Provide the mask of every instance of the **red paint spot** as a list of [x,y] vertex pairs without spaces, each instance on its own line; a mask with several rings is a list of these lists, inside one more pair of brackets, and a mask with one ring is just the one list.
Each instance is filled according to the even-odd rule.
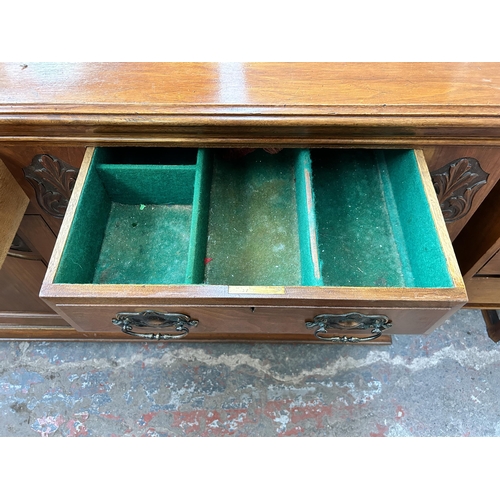
[[214,259],[212,258],[205,258],[204,261],[205,265],[212,261]]
[[114,420],[122,420],[122,418],[116,415],[104,413],[101,413],[100,416],[107,419]]
[[291,429],[284,432],[285,433],[280,434],[280,436],[285,436],[283,437],[290,436],[297,436],[303,433],[304,431],[305,430],[301,427],[295,427]]
[[379,424],[376,424],[377,428],[377,432],[374,432],[370,433],[370,437],[386,437],[386,433],[388,432],[389,428],[388,426]]
[[318,428],[323,428],[323,418],[326,416],[332,416],[332,407],[324,405],[318,401],[306,404],[303,408],[302,406],[298,407],[292,408],[291,422],[295,424],[304,420],[315,420]]
[[71,420],[67,422],[66,427],[68,428],[70,437],[79,437],[88,436],[88,431],[84,424],[78,420],[71,419]]
[[[142,417],[142,421],[140,421],[140,425],[147,425],[155,416],[159,414],[159,412],[149,412],[151,413],[144,414]],[[143,421],[144,423],[141,422]]]

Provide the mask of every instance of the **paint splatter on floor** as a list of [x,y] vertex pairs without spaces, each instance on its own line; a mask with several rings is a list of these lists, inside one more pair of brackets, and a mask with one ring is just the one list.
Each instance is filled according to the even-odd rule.
[[0,342],[0,436],[7,436],[298,436],[500,436],[500,385],[497,381],[500,370],[500,348],[487,337],[480,312],[462,310],[429,336],[396,336],[392,346],[352,346],[273,344],[87,343]]

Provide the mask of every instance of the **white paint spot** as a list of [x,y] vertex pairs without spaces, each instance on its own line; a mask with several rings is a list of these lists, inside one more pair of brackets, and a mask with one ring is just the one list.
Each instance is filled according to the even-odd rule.
[[286,414],[281,414],[273,420],[276,422],[281,424],[277,431],[281,433],[286,431],[287,424],[290,422],[289,413],[290,412],[286,412]]
[[386,434],[387,437],[411,437],[412,435],[406,428],[399,424],[393,424],[389,429]]
[[243,414],[239,414],[237,418],[230,421],[229,423],[229,427],[228,427],[230,431],[236,431],[238,427],[238,424],[243,422],[243,417],[244,419],[245,414],[241,413]]
[[340,388],[348,388],[348,392],[353,398],[353,404],[363,404],[369,401],[373,400],[376,394],[380,394],[382,390],[382,383],[379,381],[371,381],[367,383],[368,389],[364,390],[356,387],[354,383],[349,383],[341,385],[337,383],[336,385]]

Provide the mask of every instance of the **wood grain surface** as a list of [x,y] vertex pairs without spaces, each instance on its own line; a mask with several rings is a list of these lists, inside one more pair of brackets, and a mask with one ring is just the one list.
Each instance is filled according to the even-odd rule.
[[[425,334],[431,331],[449,316],[449,309],[406,309],[402,303],[400,308],[386,309],[382,308],[374,309],[352,308],[327,308],[311,307],[307,308],[247,307],[227,307],[223,306],[205,307],[180,306],[174,307],[164,306],[155,306],[154,310],[185,315],[199,322],[198,326],[189,328],[188,337],[229,332],[237,334],[253,334],[257,337],[262,334],[308,334],[314,337],[315,328],[309,329],[305,326],[306,321],[312,321],[316,315],[327,314],[344,314],[352,312],[368,315],[386,315],[392,322],[392,326],[383,334]],[[120,328],[112,324],[111,320],[120,312],[140,312],[146,310],[151,310],[154,306],[138,307],[133,304],[129,305],[84,305],[62,304],[57,307],[57,312],[79,331],[94,332],[120,332]],[[371,331],[328,329],[328,335],[346,335],[369,334]],[[149,329],[133,328],[137,332],[145,331],[158,333],[158,329]],[[162,333],[173,333],[172,329],[167,329]]]
[[[465,227],[460,233],[454,242],[455,253],[459,262],[460,268],[466,282],[479,271],[500,248],[500,183],[497,183],[492,189],[489,194],[483,201]],[[500,303],[500,294],[496,301]]]
[[29,199],[20,187],[3,162],[0,159],[0,269],[4,262],[15,235],[29,202]]
[[473,277],[466,281],[467,290],[469,298],[469,302],[464,307],[468,308],[483,309],[499,309],[500,305],[500,277]]
[[[498,250],[494,256],[477,272],[477,276],[500,276],[500,250]],[[500,303],[500,296],[499,298],[499,305]]]
[[481,203],[495,185],[500,178],[500,148],[483,147],[475,146],[440,146],[442,147],[426,148],[424,151],[425,158],[431,173],[456,160],[462,158],[472,157],[478,161],[482,169],[489,174],[486,184],[480,188],[474,197],[469,210],[464,216],[453,222],[447,223],[447,229],[453,242],[460,232],[465,226]]
[[0,140],[6,143],[26,142],[68,144],[150,144],[244,146],[264,147],[304,145],[387,145],[413,147],[442,144],[500,144],[500,64],[494,63],[33,63],[26,64],[5,63],[0,65]]
[[23,168],[29,165],[35,155],[48,154],[56,157],[78,169],[85,153],[85,147],[58,147],[53,145],[47,144],[34,145],[25,143],[21,144],[17,142],[17,145],[9,147],[0,144],[0,160],[3,160],[5,164],[18,183],[29,197],[31,201],[30,208],[32,212],[40,214],[55,234],[57,234],[61,225],[61,219],[54,218],[41,208],[37,201],[35,192],[33,188],[26,179],[23,172]]

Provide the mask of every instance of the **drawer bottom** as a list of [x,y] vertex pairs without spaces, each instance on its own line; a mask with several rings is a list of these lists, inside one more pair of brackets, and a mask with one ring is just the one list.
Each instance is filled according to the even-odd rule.
[[[119,342],[158,342],[154,340],[147,340],[134,337],[118,332],[81,332],[66,328],[41,328],[37,329],[0,329],[0,341],[23,341],[95,341],[104,342],[108,341]],[[338,345],[342,344],[319,340],[310,334],[240,334],[231,333],[201,334],[197,333],[182,339],[167,341],[171,342],[193,343],[202,342],[220,342],[273,343],[301,343],[331,345]],[[351,345],[390,345],[392,341],[390,335],[382,335],[376,339]],[[370,336],[367,334],[361,334],[355,336],[364,337]]]

